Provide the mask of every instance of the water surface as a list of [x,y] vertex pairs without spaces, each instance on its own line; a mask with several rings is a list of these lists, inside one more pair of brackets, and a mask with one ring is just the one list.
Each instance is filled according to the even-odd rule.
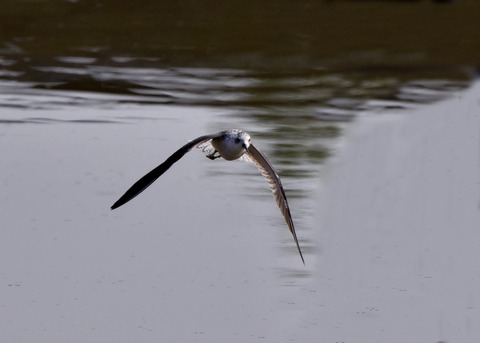
[[[0,116],[0,147],[3,158],[0,182],[1,250],[2,271],[0,332],[10,341],[133,341],[285,341],[297,338],[300,328],[320,326],[325,298],[316,296],[324,274],[321,269],[329,227],[318,214],[323,207],[318,197],[327,186],[326,171],[349,141],[345,138],[360,116],[417,116],[420,109],[461,93],[470,86],[478,72],[477,1],[464,1],[448,4],[429,2],[269,2],[251,8],[231,0],[221,6],[190,1],[133,3],[120,1],[3,1],[0,7]],[[113,213],[108,208],[131,184],[187,141],[197,136],[233,127],[246,130],[278,170],[286,190],[306,262],[303,267],[293,241],[264,181],[252,164],[207,160],[200,151],[193,151],[139,197]],[[350,193],[337,191],[333,199],[341,199]],[[383,147],[388,137],[371,143]],[[345,336],[330,334],[333,341]],[[337,266],[349,273],[344,263]]]

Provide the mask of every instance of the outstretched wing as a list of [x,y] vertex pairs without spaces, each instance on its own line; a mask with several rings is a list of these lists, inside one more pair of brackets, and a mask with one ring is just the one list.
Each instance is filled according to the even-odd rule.
[[175,163],[194,147],[199,145],[213,138],[220,136],[223,133],[219,132],[221,133],[212,134],[199,137],[191,141],[183,146],[179,149],[162,163],[140,179],[132,186],[113,204],[111,208],[112,210],[121,206],[131,200],[142,192],[147,188],[159,177],[164,173]]
[[247,151],[248,157],[255,163],[265,178],[271,189],[275,200],[293,236],[303,263],[305,263],[295,231],[294,226],[285,192],[281,183],[280,179],[270,163],[263,154],[261,154],[251,143]]

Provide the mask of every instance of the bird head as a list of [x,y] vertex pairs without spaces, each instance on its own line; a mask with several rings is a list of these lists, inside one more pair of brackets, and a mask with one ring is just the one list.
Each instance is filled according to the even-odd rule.
[[246,151],[250,145],[251,143],[251,139],[250,135],[245,132],[241,131],[239,131],[238,130],[237,135],[234,140],[234,143],[237,145],[241,145],[242,148]]

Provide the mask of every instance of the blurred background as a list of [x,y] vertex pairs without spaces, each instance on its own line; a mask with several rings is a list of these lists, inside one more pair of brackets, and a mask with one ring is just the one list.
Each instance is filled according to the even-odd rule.
[[[329,232],[316,221],[324,165],[341,151],[345,133],[363,113],[381,116],[391,113],[413,116],[416,109],[439,102],[470,87],[480,72],[480,2],[475,0],[316,0],[215,1],[185,0],[174,1],[74,0],[1,0],[0,5],[0,147],[2,154],[0,216],[4,219],[0,303],[4,311],[2,331],[10,341],[100,341],[245,341],[270,338],[272,342],[284,341],[285,331],[294,330],[303,309],[290,300],[314,277],[316,260],[322,255],[321,237]],[[123,211],[107,212],[112,203],[138,178],[188,139],[234,126],[246,130],[279,171],[288,196],[307,266],[302,267],[297,251],[266,186],[256,170],[245,167],[224,168],[201,157],[169,174],[171,178]],[[235,205],[253,218],[233,224]]]
[[[253,135],[269,141],[275,161],[284,176],[303,178],[318,171],[318,166],[332,151],[329,141],[341,135],[342,125],[364,110],[383,112],[436,101],[456,90],[467,87],[477,75],[480,57],[479,2],[472,0],[444,1],[416,0],[376,1],[359,0],[303,1],[265,1],[252,5],[239,1],[183,1],[59,0],[4,0],[0,5],[0,106],[13,108],[50,109],[65,106],[120,106],[128,104],[205,106],[223,110],[233,122],[219,124],[216,130],[234,125],[238,117],[252,124]],[[8,122],[32,119],[14,117],[0,119]]]
[[240,1],[166,1],[14,0],[4,0],[0,5],[0,50],[2,98],[1,106],[36,106],[41,104],[15,102],[8,94],[46,90],[81,91],[125,96],[123,102],[219,106],[235,108],[255,108],[249,114],[261,121],[282,121],[284,110],[297,119],[345,119],[373,99],[386,101],[375,104],[381,107],[395,107],[438,99],[444,91],[466,86],[477,73],[480,47],[478,24],[479,2],[472,0],[444,1],[411,0],[383,1],[352,0],[310,1],[263,1],[259,4],[247,5]]

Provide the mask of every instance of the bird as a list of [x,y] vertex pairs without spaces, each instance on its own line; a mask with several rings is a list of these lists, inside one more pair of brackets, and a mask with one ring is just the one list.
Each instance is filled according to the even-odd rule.
[[188,152],[195,147],[199,147],[208,152],[206,157],[212,160],[222,158],[228,161],[239,160],[243,160],[253,162],[257,167],[266,180],[271,189],[274,198],[287,224],[295,242],[303,264],[305,265],[305,261],[301,250],[290,211],[286,195],[280,179],[278,175],[269,161],[251,142],[251,138],[249,134],[239,129],[228,129],[217,133],[204,135],[190,141],[175,152],[162,163],[141,178],[136,182],[111,206],[111,211],[125,204],[140,194],[162,175]]

